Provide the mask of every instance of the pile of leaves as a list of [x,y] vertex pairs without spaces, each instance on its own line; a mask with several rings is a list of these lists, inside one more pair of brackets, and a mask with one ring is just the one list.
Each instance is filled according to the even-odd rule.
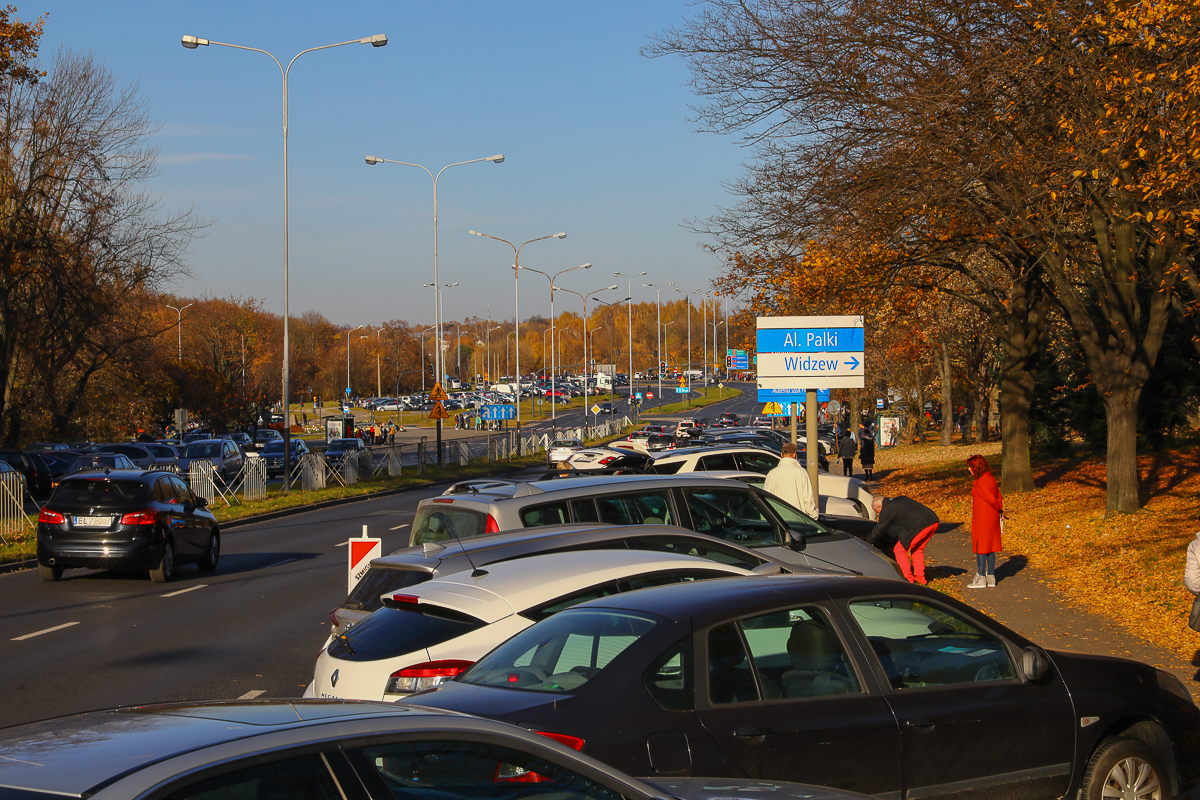
[[[1025,553],[1031,566],[1045,575],[1047,585],[1070,604],[1109,619],[1123,629],[1167,649],[1189,662],[1197,653],[1197,635],[1186,626],[1193,597],[1182,583],[1187,547],[1200,529],[1197,517],[1200,493],[1200,451],[1195,446],[1138,456],[1140,491],[1144,506],[1138,513],[1105,513],[1105,465],[1103,457],[1073,457],[1044,462],[1034,467],[1036,491],[1005,496],[1005,551]],[[885,495],[905,494],[932,507],[944,521],[971,521],[970,479],[965,470],[966,457],[978,453],[985,456],[999,475],[999,445],[983,445],[976,447],[910,446],[879,452],[877,462]]]

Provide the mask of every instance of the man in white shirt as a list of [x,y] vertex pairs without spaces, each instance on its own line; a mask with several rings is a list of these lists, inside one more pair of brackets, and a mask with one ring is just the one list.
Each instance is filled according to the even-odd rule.
[[798,462],[798,450],[796,445],[789,442],[782,445],[782,456],[778,465],[767,474],[764,489],[813,518],[817,518],[819,511],[813,496],[812,486],[805,467]]

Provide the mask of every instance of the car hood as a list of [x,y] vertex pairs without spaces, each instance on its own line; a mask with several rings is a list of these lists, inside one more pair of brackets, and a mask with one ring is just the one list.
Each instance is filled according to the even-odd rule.
[[452,681],[448,681],[438,687],[409,696],[403,703],[466,713],[511,722],[523,719],[528,712],[548,707],[560,707],[575,699],[573,695],[547,692],[479,686]]
[[685,800],[758,800],[794,798],[810,798],[814,800],[848,800],[867,797],[858,793],[823,787],[777,781],[719,778],[688,778],[666,779],[656,777],[639,779],[671,796]]

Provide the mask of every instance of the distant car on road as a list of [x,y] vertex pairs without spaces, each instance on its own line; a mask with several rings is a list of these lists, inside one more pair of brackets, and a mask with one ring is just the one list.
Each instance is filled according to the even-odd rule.
[[583,449],[583,443],[578,439],[556,439],[551,442],[547,452],[547,462],[550,464],[556,464],[567,459],[573,454]]

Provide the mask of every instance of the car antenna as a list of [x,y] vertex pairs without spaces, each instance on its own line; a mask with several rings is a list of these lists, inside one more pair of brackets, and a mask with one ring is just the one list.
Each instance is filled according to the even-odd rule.
[[455,538],[467,559],[473,570],[469,577],[476,578],[488,575],[488,571],[482,569],[476,566],[471,558],[471,557],[461,538],[455,536]]

